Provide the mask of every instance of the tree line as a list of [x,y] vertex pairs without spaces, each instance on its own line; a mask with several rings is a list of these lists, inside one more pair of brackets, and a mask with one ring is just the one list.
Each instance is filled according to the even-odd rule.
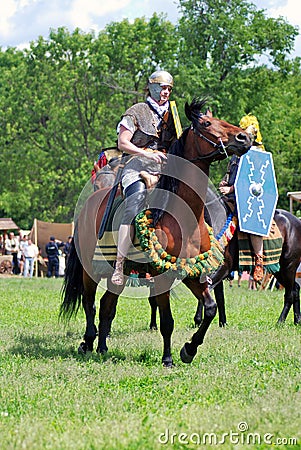
[[[150,19],[138,18],[132,23],[127,20],[111,23],[98,33],[84,33],[80,29],[70,32],[64,27],[50,30],[48,38],[39,37],[23,50],[12,48],[0,51],[0,144],[1,148],[0,197],[0,213],[2,217],[11,217],[23,228],[30,228],[34,217],[45,221],[68,222],[72,220],[77,199],[89,179],[93,163],[102,149],[116,144],[116,126],[123,112],[134,103],[143,100],[148,76],[158,68],[169,71],[174,77],[175,86],[172,97],[176,100],[183,127],[188,125],[183,106],[195,97],[206,96],[214,116],[238,125],[241,117],[248,113],[255,114],[259,120],[266,150],[272,151],[279,193],[278,207],[288,209],[287,191],[300,191],[301,162],[299,145],[301,136],[300,71],[300,58],[291,58],[298,30],[283,18],[269,18],[265,12],[247,0],[178,0],[180,18],[175,25],[162,14],[154,14]],[[216,164],[212,172],[212,181],[217,185],[226,170],[227,161]]]

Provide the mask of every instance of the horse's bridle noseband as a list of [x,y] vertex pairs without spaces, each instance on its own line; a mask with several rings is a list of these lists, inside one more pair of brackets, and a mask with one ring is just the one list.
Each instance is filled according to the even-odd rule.
[[217,156],[221,160],[220,156],[223,159],[228,158],[228,154],[227,153],[226,148],[220,137],[219,139],[220,143],[216,143],[208,138],[204,135],[192,124],[191,129],[195,135],[201,138],[214,147],[214,150],[210,153],[206,155],[201,155],[200,152],[200,148],[197,139],[196,140],[199,155],[195,158],[188,160],[191,162],[201,161],[207,159],[211,159],[212,162],[216,160]]

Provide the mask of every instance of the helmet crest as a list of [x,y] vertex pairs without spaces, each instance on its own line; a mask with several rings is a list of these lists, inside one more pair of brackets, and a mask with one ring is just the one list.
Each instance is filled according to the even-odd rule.
[[263,149],[264,147],[262,143],[262,138],[259,127],[259,124],[256,116],[252,115],[253,114],[249,114],[242,117],[239,123],[240,128],[241,128],[246,131],[250,133],[258,146],[262,146]]

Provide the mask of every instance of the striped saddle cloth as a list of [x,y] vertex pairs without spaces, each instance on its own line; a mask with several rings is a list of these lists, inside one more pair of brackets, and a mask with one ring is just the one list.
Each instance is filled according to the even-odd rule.
[[[275,221],[273,219],[270,232],[268,237],[263,237],[263,246],[264,254],[263,263],[265,270],[269,273],[273,274],[279,271],[280,267],[279,260],[281,255],[283,242],[282,236],[278,227]],[[239,266],[241,270],[251,272],[255,264],[255,256],[252,250],[250,240],[250,236],[246,233],[238,231],[239,257]]]
[[[120,225],[124,207],[122,197],[117,197],[114,202],[105,231],[101,239],[97,241],[93,257],[93,262],[92,262],[94,271],[99,274],[107,274],[110,265],[112,267],[117,255],[118,230]],[[142,251],[139,240],[135,237],[134,241],[127,255],[126,267],[125,268],[127,273],[135,264],[144,264],[150,262],[146,254]]]

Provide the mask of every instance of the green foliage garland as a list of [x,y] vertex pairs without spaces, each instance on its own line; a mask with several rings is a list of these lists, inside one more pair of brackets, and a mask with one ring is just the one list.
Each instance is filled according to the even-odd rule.
[[177,272],[177,276],[184,277],[198,277],[204,274],[209,274],[220,266],[224,260],[222,247],[220,244],[215,238],[211,227],[207,226],[209,234],[211,247],[210,250],[191,258],[182,258],[171,255],[167,253],[159,242],[156,234],[155,229],[152,225],[153,222],[151,210],[146,210],[138,214],[136,218],[136,233],[142,249],[148,256],[153,267],[161,273],[169,270],[173,272]]

